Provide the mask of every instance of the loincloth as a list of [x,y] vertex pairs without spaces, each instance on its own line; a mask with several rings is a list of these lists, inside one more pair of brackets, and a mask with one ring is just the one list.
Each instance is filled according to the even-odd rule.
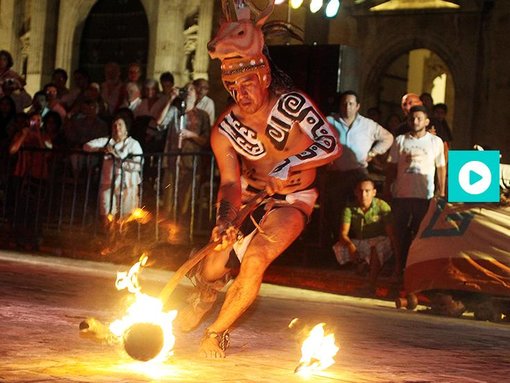
[[[227,268],[233,268],[238,266],[242,260],[251,241],[258,231],[258,227],[262,225],[267,216],[277,209],[284,207],[291,207],[300,211],[307,220],[310,218],[316,201],[318,197],[318,193],[316,188],[312,188],[294,192],[285,195],[275,194],[268,198],[258,207],[254,211],[242,224],[239,229],[239,238],[234,244],[227,263]],[[259,190],[249,187],[243,188],[242,199],[244,201],[248,200],[256,194]]]

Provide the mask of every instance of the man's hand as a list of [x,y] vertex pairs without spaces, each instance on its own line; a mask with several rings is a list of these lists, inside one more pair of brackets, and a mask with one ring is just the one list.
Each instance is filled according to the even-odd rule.
[[224,222],[226,223],[220,223],[216,225],[213,229],[211,239],[215,242],[221,242],[215,248],[216,251],[223,250],[232,244],[237,240],[237,229],[230,223]]
[[180,134],[183,139],[190,139],[197,138],[198,136],[198,134],[187,129],[182,129]]
[[270,195],[277,194],[284,190],[287,185],[286,186],[286,181],[275,177],[270,177],[267,182],[266,187],[265,189],[269,196]]
[[352,242],[346,246],[350,257],[351,262],[356,263],[360,260],[359,255],[356,246]]

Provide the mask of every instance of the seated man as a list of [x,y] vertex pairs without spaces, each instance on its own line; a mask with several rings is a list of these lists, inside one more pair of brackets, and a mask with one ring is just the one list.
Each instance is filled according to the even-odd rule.
[[356,203],[345,208],[342,216],[339,241],[333,247],[338,263],[342,265],[350,261],[358,264],[358,271],[368,264],[369,268],[369,289],[375,290],[377,277],[384,263],[390,258],[392,253],[396,248],[394,238],[394,232],[391,220],[391,207],[384,201],[375,197],[376,193],[374,182],[368,177],[360,180],[356,185],[354,191]]

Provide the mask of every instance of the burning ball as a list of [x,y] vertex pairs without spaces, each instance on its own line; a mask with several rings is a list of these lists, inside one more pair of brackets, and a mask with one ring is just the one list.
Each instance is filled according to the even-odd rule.
[[158,355],[162,349],[164,344],[164,336],[163,329],[158,325],[150,323],[135,323],[124,334],[124,347],[127,353],[134,359],[142,361],[147,361],[152,359]]

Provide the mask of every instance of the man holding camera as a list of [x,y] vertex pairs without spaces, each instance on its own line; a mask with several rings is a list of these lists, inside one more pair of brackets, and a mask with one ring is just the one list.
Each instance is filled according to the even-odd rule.
[[[195,106],[197,94],[194,85],[190,83],[180,89],[174,88],[173,92],[162,111],[157,122],[157,129],[166,131],[166,137],[164,149],[165,153],[173,152],[188,153],[201,151],[209,144],[210,124],[208,114]],[[189,221],[189,212],[194,160],[194,156],[180,156],[170,155],[163,158],[164,177],[163,182],[164,188],[163,199],[164,211],[169,215],[179,216],[183,229]],[[175,212],[173,204],[176,185],[178,194],[178,201],[177,206],[179,210]],[[199,166],[200,162],[199,156],[194,166]]]

